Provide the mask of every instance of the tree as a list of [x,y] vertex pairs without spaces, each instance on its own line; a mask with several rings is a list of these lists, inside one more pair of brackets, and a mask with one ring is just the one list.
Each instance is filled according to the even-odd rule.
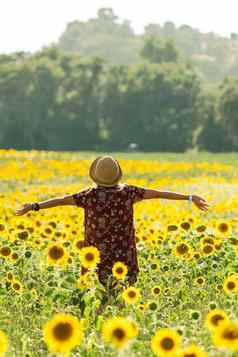
[[134,32],[129,22],[125,21],[119,24],[117,17],[111,8],[103,8],[98,11],[97,17],[85,22],[75,21],[69,24],[59,40],[59,48],[65,52],[70,53],[77,53],[88,58],[95,57],[99,57],[110,63],[119,65],[124,64],[131,64],[137,62],[139,58],[139,45],[136,40]]
[[229,151],[230,148],[224,128],[219,118],[217,107],[218,103],[218,95],[216,91],[211,94],[207,93],[203,95],[201,115],[203,118],[203,122],[200,128],[200,131],[196,141],[198,149],[213,152],[220,152]]
[[144,44],[144,45],[141,51],[141,56],[146,59],[153,63],[173,62],[177,62],[178,60],[179,55],[178,51],[175,47],[173,41],[169,40],[164,41],[153,36],[149,36],[151,37],[146,38]]
[[219,113],[221,124],[223,127],[228,140],[230,143],[230,148],[237,151],[238,149],[237,137],[238,133],[238,78],[228,78],[222,82],[219,88],[220,91],[219,96]]

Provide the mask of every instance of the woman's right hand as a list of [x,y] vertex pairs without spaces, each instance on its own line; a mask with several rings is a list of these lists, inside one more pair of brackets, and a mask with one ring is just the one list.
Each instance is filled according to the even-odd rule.
[[23,215],[32,209],[32,205],[29,203],[24,204],[22,207],[21,207],[15,211],[15,215]]

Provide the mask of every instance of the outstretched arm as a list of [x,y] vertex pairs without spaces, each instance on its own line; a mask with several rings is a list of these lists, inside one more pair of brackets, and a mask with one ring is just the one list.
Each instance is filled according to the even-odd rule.
[[206,211],[207,210],[209,206],[205,199],[202,198],[202,197],[195,195],[186,195],[173,192],[160,191],[155,189],[146,189],[143,199],[152,199],[159,198],[163,199],[180,200],[189,200],[189,196],[190,196],[193,203],[200,209],[204,211]]
[[[40,209],[50,208],[58,206],[67,205],[76,205],[75,199],[74,199],[72,193],[71,195],[67,195],[62,197],[59,197],[52,199],[40,202],[38,202]],[[32,210],[32,203],[27,203],[15,211],[15,215],[22,215]]]

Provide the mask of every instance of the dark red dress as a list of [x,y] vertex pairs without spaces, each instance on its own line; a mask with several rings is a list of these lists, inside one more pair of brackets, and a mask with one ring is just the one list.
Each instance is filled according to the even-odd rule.
[[73,197],[76,201],[77,206],[84,208],[84,219],[85,235],[84,246],[96,246],[100,252],[100,256],[101,260],[98,266],[98,276],[101,283],[106,286],[108,277],[112,274],[112,268],[114,263],[118,261],[124,262],[128,268],[128,275],[130,284],[136,282],[139,270],[138,267],[133,216],[133,204],[143,199],[145,191],[144,188],[126,184],[121,184],[108,188],[102,186],[87,188],[77,193],[73,194]]

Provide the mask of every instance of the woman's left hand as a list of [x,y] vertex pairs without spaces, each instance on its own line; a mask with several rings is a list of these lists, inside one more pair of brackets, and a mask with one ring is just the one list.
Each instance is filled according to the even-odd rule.
[[32,205],[30,203],[26,203],[28,204],[25,204],[20,208],[15,211],[15,215],[22,215],[26,213],[32,209]]
[[207,211],[209,207],[209,205],[206,201],[206,200],[201,197],[196,195],[192,195],[192,201],[200,210]]

